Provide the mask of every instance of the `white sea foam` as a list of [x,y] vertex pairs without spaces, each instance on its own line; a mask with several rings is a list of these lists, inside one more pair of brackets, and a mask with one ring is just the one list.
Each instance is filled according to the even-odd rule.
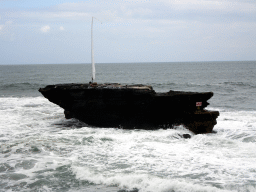
[[[78,124],[80,128],[76,128],[77,121],[64,119],[63,110],[42,97],[20,98],[0,98],[0,139],[1,145],[0,154],[0,177],[3,183],[11,188],[22,185],[26,183],[24,191],[31,189],[50,191],[55,189],[47,181],[61,182],[63,176],[56,176],[64,174],[78,181],[86,181],[95,185],[105,185],[128,190],[136,188],[142,191],[233,191],[255,191],[256,168],[255,164],[256,158],[256,131],[256,111],[234,111],[221,110],[217,125],[215,126],[216,134],[194,135],[182,126],[176,127],[176,129],[148,131],[144,130],[126,130],[110,128],[92,128],[83,124]],[[192,139],[185,139],[179,136],[186,133],[191,134]],[[46,181],[45,185],[39,184]]]
[[162,192],[173,191],[177,192],[192,191],[190,192],[197,191],[197,192],[204,191],[214,192],[216,191],[223,192],[229,190],[224,190],[216,188],[216,187],[200,185],[200,184],[189,183],[186,179],[176,179],[174,180],[170,178],[164,178],[153,176],[146,174],[117,174],[113,176],[108,176],[98,175],[91,172],[92,171],[83,167],[76,167],[72,169],[76,174],[78,179],[84,179],[94,183],[100,184],[115,185],[119,186],[121,188],[128,190],[132,190],[136,188],[142,192],[152,192],[157,191]]

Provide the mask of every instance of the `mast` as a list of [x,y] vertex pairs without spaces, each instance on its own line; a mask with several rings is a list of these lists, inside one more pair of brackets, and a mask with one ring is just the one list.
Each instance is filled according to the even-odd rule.
[[92,16],[91,29],[91,56],[92,70],[92,83],[93,81],[94,79],[95,81],[95,66],[94,59],[93,44],[93,18]]

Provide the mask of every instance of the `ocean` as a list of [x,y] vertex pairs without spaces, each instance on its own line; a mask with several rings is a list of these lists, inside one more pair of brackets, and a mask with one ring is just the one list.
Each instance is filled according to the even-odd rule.
[[[99,192],[223,192],[231,191],[238,192],[256,192],[256,61],[231,61],[224,62],[121,63],[96,64],[96,82],[101,83],[141,84],[152,85],[157,92],[174,91],[214,92],[214,96],[209,101],[210,105],[206,109],[219,111],[220,115],[214,128],[217,133],[195,135],[182,126],[177,126],[172,129],[146,130],[127,130],[112,128],[102,128],[92,127],[75,119],[66,120],[63,113],[63,109],[47,100],[37,90],[50,84],[71,83],[88,83],[91,78],[91,64],[12,65],[0,65],[0,191],[48,191],[71,192],[76,191]],[[188,139],[181,138],[181,134],[190,134],[192,138]]]

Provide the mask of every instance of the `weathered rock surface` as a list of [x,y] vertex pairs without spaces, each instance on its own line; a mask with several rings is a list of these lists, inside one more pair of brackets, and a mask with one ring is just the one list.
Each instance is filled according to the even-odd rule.
[[[201,133],[211,133],[214,126],[217,123],[216,120],[219,115],[219,111],[208,111],[203,109],[210,104],[207,101],[213,96],[213,92],[206,92],[202,93],[194,92],[189,92],[171,91],[164,93],[156,93],[151,86],[139,85],[102,84],[59,84],[55,85],[49,85],[44,88],[40,88],[39,91],[50,101],[58,105],[64,109],[66,119],[75,118],[88,124],[99,127],[115,127],[127,129],[149,129],[170,128],[174,125],[178,125],[182,124],[187,128],[196,134]],[[196,106],[197,101],[201,103],[201,106]]]

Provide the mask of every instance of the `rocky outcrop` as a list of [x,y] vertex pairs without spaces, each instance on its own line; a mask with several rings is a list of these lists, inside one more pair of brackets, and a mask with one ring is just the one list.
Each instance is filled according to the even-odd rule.
[[151,86],[141,85],[100,84],[99,85],[95,84],[65,84],[49,85],[44,88],[40,88],[39,91],[50,101],[58,105],[64,109],[65,118],[75,118],[90,125],[100,127],[115,127],[127,129],[149,129],[170,128],[174,125],[178,125],[182,124],[194,133],[210,133],[216,123],[216,120],[219,115],[219,111],[209,111],[204,108],[210,104],[207,101],[213,96],[212,92],[199,93],[197,92],[187,92],[171,91],[164,93],[156,93]]

